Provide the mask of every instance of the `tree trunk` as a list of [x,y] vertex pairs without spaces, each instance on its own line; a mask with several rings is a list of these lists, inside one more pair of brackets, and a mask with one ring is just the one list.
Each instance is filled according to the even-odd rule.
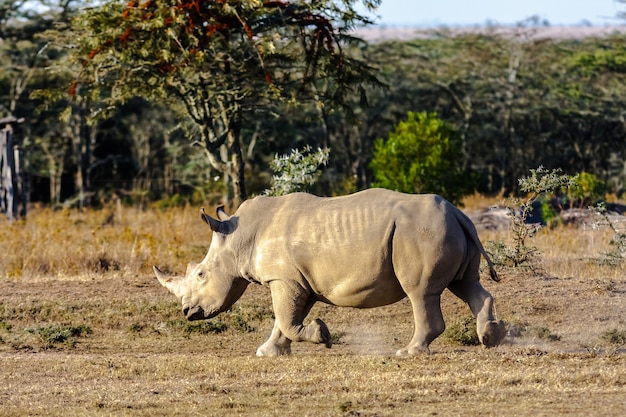
[[203,137],[202,138],[208,160],[213,168],[224,175],[227,188],[232,188],[232,202],[230,198],[231,194],[227,192],[223,199],[223,204],[226,205],[232,204],[233,207],[237,207],[248,198],[245,183],[245,161],[243,155],[241,140],[241,132],[242,116],[241,111],[236,105],[232,108],[227,108],[224,104],[220,102],[220,107],[221,131],[217,130],[214,124],[210,126],[205,126],[201,129]]
[[49,173],[50,187],[50,201],[52,205],[56,205],[60,204],[61,184],[61,178],[63,173],[64,165],[62,161],[57,164],[55,160],[51,157],[49,157],[48,165],[50,174]]
[[247,195],[245,183],[245,163],[243,156],[241,145],[241,141],[238,132],[232,132],[233,138],[230,148],[231,156],[231,161],[230,163],[231,169],[229,174],[231,178],[233,190],[233,203],[236,207],[242,204],[247,199]]
[[78,195],[78,203],[80,208],[90,205],[90,197],[89,193],[91,189],[90,185],[89,168],[91,164],[92,154],[92,141],[94,140],[96,129],[88,126],[85,114],[87,105],[84,101],[74,108],[77,113],[73,119],[72,136],[72,145],[76,166],[74,174],[74,178],[75,190]]

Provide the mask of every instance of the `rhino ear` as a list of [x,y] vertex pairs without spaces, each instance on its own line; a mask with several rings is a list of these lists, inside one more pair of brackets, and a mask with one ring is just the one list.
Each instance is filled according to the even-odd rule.
[[223,205],[222,205],[217,208],[216,212],[218,219],[224,221],[229,220],[231,216],[230,216],[226,213]]
[[212,231],[217,232],[221,232],[222,226],[222,222],[219,220],[213,218],[207,214],[206,213],[202,207],[201,210],[201,216],[202,220],[206,222],[210,227]]

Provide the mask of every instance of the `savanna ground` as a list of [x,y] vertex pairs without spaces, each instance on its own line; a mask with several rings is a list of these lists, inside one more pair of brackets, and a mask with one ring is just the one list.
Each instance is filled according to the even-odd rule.
[[[394,351],[409,342],[413,326],[408,300],[379,309],[359,310],[316,305],[309,318],[320,317],[329,325],[336,343],[331,349],[304,343],[294,344],[291,357],[257,358],[254,351],[268,337],[273,323],[269,291],[253,285],[231,311],[207,322],[186,322],[175,299],[152,276],[150,268],[154,263],[171,272],[183,273],[188,260],[201,260],[211,239],[207,228],[200,220],[197,207],[164,210],[112,207],[98,211],[66,211],[32,210],[26,222],[0,225],[0,415],[249,415],[267,416],[513,415],[622,415],[626,409],[626,268],[598,264],[601,253],[608,251],[612,232],[607,229],[560,227],[540,232],[531,242],[541,251],[535,272],[500,270],[502,281],[496,284],[484,277],[483,284],[497,298],[497,316],[506,321],[509,333],[504,345],[493,349],[456,343],[454,333],[438,338],[431,346],[432,354],[406,358],[395,358]],[[447,291],[442,300],[445,319],[453,329],[469,317],[469,309]],[[482,241],[509,239],[508,232],[480,232]]]

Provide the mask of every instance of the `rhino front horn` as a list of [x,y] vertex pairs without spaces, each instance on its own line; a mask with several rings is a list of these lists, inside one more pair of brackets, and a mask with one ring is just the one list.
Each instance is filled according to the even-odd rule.
[[183,296],[180,293],[180,284],[179,279],[175,279],[177,278],[168,276],[163,272],[156,266],[153,266],[153,269],[156,276],[160,283],[176,296],[180,298]]

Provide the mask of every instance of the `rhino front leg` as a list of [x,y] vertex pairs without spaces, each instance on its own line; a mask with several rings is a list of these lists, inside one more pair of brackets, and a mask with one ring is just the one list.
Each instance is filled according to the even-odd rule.
[[308,292],[297,284],[286,283],[281,281],[271,281],[270,287],[276,322],[275,328],[277,327],[284,337],[292,341],[300,342],[305,341],[316,343],[323,343],[326,347],[330,348],[332,344],[330,332],[325,323],[320,319],[316,319],[307,325],[303,324],[304,319],[308,314],[316,301]]
[[499,345],[505,336],[505,327],[503,322],[494,317],[493,310],[494,300],[490,293],[483,288],[479,281],[462,281],[453,283],[448,287],[454,294],[466,302],[469,306],[477,321],[477,332],[480,342],[487,347],[493,347]]

